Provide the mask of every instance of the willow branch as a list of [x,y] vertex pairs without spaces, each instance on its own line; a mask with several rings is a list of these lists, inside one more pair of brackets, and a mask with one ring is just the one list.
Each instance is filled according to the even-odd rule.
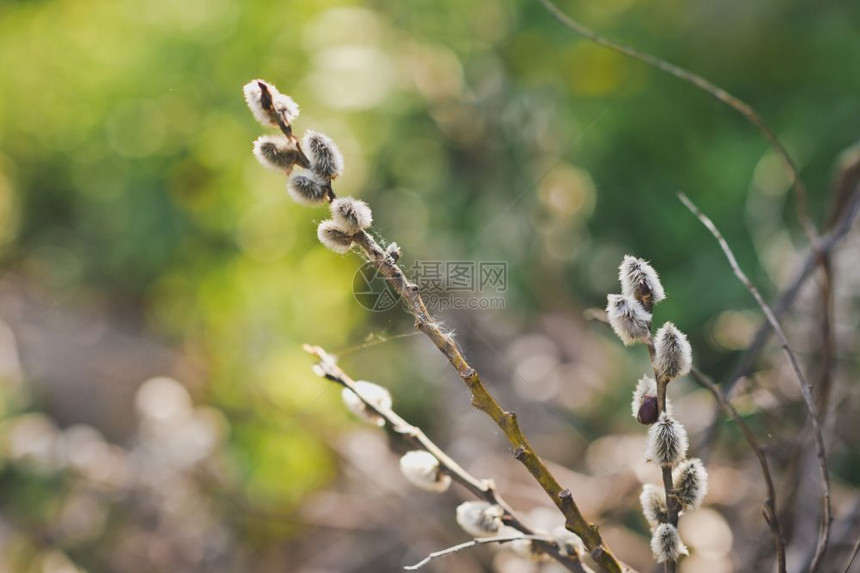
[[476,370],[469,364],[451,335],[445,332],[428,310],[420,294],[419,287],[408,280],[391,255],[385,252],[370,234],[364,230],[353,236],[353,241],[361,248],[367,258],[403,299],[409,312],[414,316],[415,326],[427,336],[449,361],[471,393],[471,402],[474,407],[487,415],[502,431],[513,448],[516,459],[521,462],[565,517],[565,527],[580,537],[594,560],[602,570],[614,573],[622,571],[621,564],[604,542],[598,528],[585,519],[569,492],[562,487],[543,461],[535,452],[520,427],[515,413],[505,410],[487,389]]
[[817,409],[809,385],[787,340],[785,333],[770,308],[763,299],[758,290],[741,269],[727,242],[711,220],[698,209],[687,196],[682,193],[678,195],[686,207],[697,217],[716,239],[727,258],[736,276],[751,294],[765,315],[776,335],[796,377],[813,426],[822,483],[822,518],[817,546],[810,569],[812,573],[818,570],[827,548],[832,518],[831,513],[830,487],[826,453],[822,430],[817,414]]
[[[504,510],[503,522],[523,533],[525,537],[517,537],[517,539],[527,539],[535,535],[535,531],[522,520],[505,500],[498,493],[492,480],[480,480],[469,473],[450,457],[419,428],[409,423],[392,409],[384,407],[371,400],[366,400],[355,386],[355,381],[338,366],[334,357],[319,346],[304,345],[303,349],[318,359],[314,369],[317,374],[350,390],[370,409],[383,418],[394,432],[403,436],[433,455],[439,462],[440,470],[480,499],[499,506]],[[536,545],[539,550],[550,555],[570,571],[583,571],[577,555],[572,556],[562,551],[559,543],[550,538],[541,538],[542,543]]]
[[860,550],[860,538],[858,538],[853,547],[848,559],[847,560],[842,573],[848,573],[857,555]]
[[763,516],[773,534],[777,555],[779,573],[786,573],[785,544],[778,519],[777,506],[777,496],[768,461],[764,450],[749,427],[731,403],[722,394],[718,388],[709,377],[694,367],[691,371],[692,378],[711,392],[717,402],[731,417],[739,427],[750,447],[758,459],[762,474],[768,494],[763,507]]
[[477,538],[439,551],[433,552],[417,563],[413,565],[404,567],[405,570],[413,571],[419,569],[434,559],[444,557],[479,545],[495,543],[503,544],[525,539],[539,541],[548,541],[547,537],[536,535],[528,535],[524,536],[500,536],[481,538]]
[[653,55],[624,44],[613,41],[595,32],[569,16],[550,0],[539,0],[546,10],[560,23],[575,33],[594,43],[642,62],[692,85],[702,90],[739,113],[761,133],[784,165],[798,200],[798,216],[811,243],[815,246],[817,234],[808,213],[808,202],[806,190],[799,177],[798,170],[792,158],[773,131],[752,106],[703,77]]
[[[677,528],[681,508],[680,503],[675,493],[671,467],[667,465],[661,465],[661,474],[667,506],[667,514],[666,521]],[[659,374],[655,360],[655,349],[652,335],[647,342],[647,347],[655,378],[657,389],[657,397],[658,413],[667,411],[667,390],[670,379]],[[664,570],[668,573],[674,573],[677,569],[677,561],[669,559],[664,562]]]

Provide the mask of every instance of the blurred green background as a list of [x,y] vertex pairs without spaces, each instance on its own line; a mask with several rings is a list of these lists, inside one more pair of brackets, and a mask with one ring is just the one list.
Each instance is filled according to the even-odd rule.
[[[674,196],[683,190],[717,223],[767,297],[778,292],[805,247],[787,177],[760,134],[733,111],[693,87],[573,36],[534,2],[508,0],[331,2],[23,0],[0,2],[0,293],[3,442],[0,549],[3,571],[325,571],[386,571],[403,562],[403,546],[394,544],[379,562],[305,565],[329,530],[300,512],[312,494],[341,491],[348,459],[340,442],[357,426],[340,408],[338,394],[312,375],[300,343],[309,342],[343,354],[349,373],[390,386],[400,411],[446,443],[456,441],[446,415],[474,417],[474,441],[507,458],[491,427],[467,408],[465,393],[423,339],[389,337],[411,332],[411,321],[399,310],[372,314],[356,303],[350,290],[359,259],[334,255],[316,243],[315,224],[325,213],[295,205],[285,196],[283,178],[261,169],[250,153],[252,140],[264,131],[245,109],[240,87],[255,76],[271,81],[303,106],[296,130],[319,129],[336,139],[347,160],[337,193],[358,195],[373,205],[376,232],[402,245],[407,268],[412,260],[500,260],[508,263],[506,309],[445,316],[509,403],[539,418],[547,412],[511,389],[519,355],[509,345],[529,334],[602,355],[586,401],[577,383],[590,359],[560,349],[560,363],[575,368],[544,396],[552,409],[588,442],[614,432],[642,433],[626,413],[629,387],[644,365],[642,353],[622,350],[601,325],[582,321],[583,309],[604,305],[622,255],[629,252],[653,261],[670,295],[657,314],[689,332],[699,364],[722,382],[759,318],[710,237]],[[755,106],[793,154],[807,185],[814,219],[824,220],[836,159],[860,134],[860,3],[782,0],[705,2],[612,0],[563,3],[564,10],[605,34],[700,73]],[[836,478],[852,490],[860,481],[856,457],[835,444]],[[587,473],[580,446],[549,445],[548,457]],[[642,535],[641,517],[616,509],[605,518]],[[728,432],[725,458],[749,460],[734,432]],[[455,571],[483,570],[489,559],[481,553]],[[738,566],[737,548],[720,556],[728,570]],[[80,447],[99,452],[79,463],[74,462]],[[845,332],[857,324],[856,314],[844,310]],[[450,514],[440,513],[431,520],[450,530]],[[534,430],[567,435],[564,424]],[[843,347],[847,357],[858,349],[850,336]],[[774,420],[752,416],[761,432]]]

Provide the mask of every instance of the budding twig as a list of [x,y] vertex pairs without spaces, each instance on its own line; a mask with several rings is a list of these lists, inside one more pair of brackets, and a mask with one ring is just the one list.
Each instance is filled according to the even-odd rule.
[[[364,404],[385,421],[393,431],[405,437],[434,456],[438,460],[442,471],[477,497],[502,508],[504,512],[503,523],[521,532],[525,537],[521,536],[516,539],[526,539],[535,535],[535,531],[523,521],[497,491],[492,480],[480,480],[469,473],[450,457],[419,428],[407,422],[391,408],[374,401],[365,399],[356,385],[356,381],[347,375],[337,364],[335,358],[321,347],[305,344],[302,349],[319,359],[314,371],[329,380],[351,390]],[[538,549],[548,554],[571,571],[582,571],[578,557],[563,553],[558,543],[549,537],[542,537]]]
[[[337,252],[343,252],[356,245],[406,303],[408,311],[414,316],[416,328],[427,335],[454,368],[472,394],[472,405],[492,419],[502,431],[514,449],[516,459],[522,463],[565,517],[565,527],[580,537],[601,569],[611,573],[621,573],[622,565],[604,543],[598,528],[587,521],[572,498],[563,498],[563,488],[540,457],[536,454],[519,426],[515,413],[503,409],[481,380],[477,372],[466,360],[451,334],[445,332],[426,307],[417,285],[408,280],[395,261],[396,251],[384,250],[364,227],[371,222],[369,216],[355,219],[358,229],[347,228],[333,219],[334,227],[326,220],[318,227],[318,236],[323,243]],[[325,200],[337,208],[333,203],[337,198],[330,181],[339,175],[343,167],[342,159],[333,142],[327,137],[312,132],[305,138],[310,156],[308,163],[310,171],[316,176],[327,180]],[[284,121],[272,101],[265,99],[270,90],[276,94],[276,89],[259,79],[246,86],[246,98],[252,111],[265,125],[275,112],[278,125],[287,136],[294,139],[289,121]],[[262,101],[255,96],[257,88],[263,92]],[[291,111],[293,118],[297,116],[298,108]]]
[[818,570],[828,545],[831,521],[832,521],[829,476],[826,451],[821,427],[817,414],[817,409],[808,383],[800,367],[796,357],[789,345],[785,334],[773,312],[763,299],[758,290],[741,269],[729,245],[711,220],[699,210],[685,194],[679,193],[680,200],[702,223],[711,233],[717,241],[726,256],[735,275],[751,294],[765,315],[771,327],[776,335],[796,377],[813,426],[822,483],[822,515],[817,546],[810,568],[813,573]]

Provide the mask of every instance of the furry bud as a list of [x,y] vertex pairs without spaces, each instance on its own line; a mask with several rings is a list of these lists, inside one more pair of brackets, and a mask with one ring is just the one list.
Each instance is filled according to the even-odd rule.
[[385,251],[395,262],[399,260],[402,255],[401,249],[396,242],[392,242],[386,247]]
[[609,322],[615,332],[626,346],[639,342],[647,341],[650,337],[650,322],[652,317],[651,313],[647,312],[638,301],[631,297],[621,295],[609,294],[606,310]]
[[415,486],[428,491],[443,492],[450,486],[451,480],[449,475],[441,473],[439,462],[436,457],[427,451],[415,450],[406,453],[400,460],[401,471],[406,479]]
[[665,500],[665,495],[663,489],[653,484],[645,484],[639,498],[643,513],[646,520],[652,528],[656,527],[667,520],[667,510]]
[[344,165],[343,156],[332,139],[320,133],[312,131],[307,131],[303,137],[302,145],[310,161],[312,171],[322,178],[329,179],[335,178],[342,174]]
[[293,173],[289,178],[287,182],[287,192],[290,197],[298,203],[308,205],[316,205],[322,203],[326,197],[327,189],[324,183],[315,176],[311,174],[303,174]]
[[708,485],[708,474],[701,460],[697,458],[682,461],[673,471],[673,488],[681,504],[684,509],[694,509],[700,506],[707,493]]
[[318,227],[317,234],[319,241],[325,246],[336,253],[341,254],[348,252],[352,244],[352,237],[343,232],[339,226],[333,220],[327,220],[320,223]]
[[257,79],[250,82],[243,87],[244,98],[255,119],[265,126],[274,127],[279,127],[279,121],[289,126],[299,115],[299,107],[289,96],[282,94],[272,85],[262,80]]
[[282,136],[272,136],[266,135],[258,138],[254,141],[253,152],[260,164],[269,169],[274,171],[290,173],[293,167],[299,160],[299,153],[295,143]]
[[651,549],[658,562],[675,561],[682,555],[687,555],[688,551],[686,547],[682,542],[679,536],[677,529],[672,525],[668,523],[662,523],[653,532],[651,543]]
[[643,424],[648,425],[652,424],[656,422],[659,414],[657,402],[657,390],[656,381],[651,377],[647,376],[643,376],[638,382],[633,394],[633,399],[631,404],[633,417]]
[[665,412],[661,412],[658,421],[649,428],[647,443],[646,460],[662,465],[672,466],[685,458],[688,445],[688,436],[684,427]]
[[626,254],[619,268],[619,278],[622,288],[622,294],[640,300],[646,308],[650,308],[653,304],[665,299],[665,293],[657,273],[647,261]]
[[503,509],[499,506],[482,501],[471,501],[460,504],[456,510],[456,520],[462,529],[474,537],[488,537],[497,534],[502,524],[501,518],[504,513]]
[[385,388],[376,384],[366,381],[357,381],[355,384],[356,391],[361,395],[361,398],[349,388],[343,388],[341,395],[342,399],[347,409],[360,418],[366,421],[379,426],[384,426],[385,422],[384,419],[371,409],[365,402],[369,402],[382,409],[390,409],[392,405],[392,399],[389,391]]
[[676,328],[671,322],[667,322],[655,333],[654,344],[655,355],[654,364],[657,374],[662,378],[671,379],[688,374],[692,365],[692,351],[686,335]]
[[372,223],[372,213],[369,207],[365,202],[349,197],[342,197],[334,200],[331,204],[331,211],[334,222],[338,225],[340,229],[349,235],[353,235],[369,227]]

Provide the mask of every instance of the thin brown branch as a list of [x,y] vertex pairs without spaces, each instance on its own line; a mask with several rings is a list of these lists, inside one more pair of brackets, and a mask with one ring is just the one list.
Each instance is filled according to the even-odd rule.
[[[365,400],[355,386],[355,381],[338,366],[334,357],[319,346],[304,345],[304,350],[319,359],[314,371],[327,379],[353,391],[366,406],[385,419],[391,430],[410,440],[417,446],[432,454],[439,462],[442,471],[478,498],[501,507],[504,511],[503,522],[528,536],[533,536],[536,532],[522,520],[496,490],[492,480],[479,480],[464,469],[437,445],[419,428],[409,423],[392,409],[383,407],[373,401]],[[571,571],[582,571],[577,557],[563,553],[558,543],[548,538],[538,545],[540,550],[548,554]]]
[[366,257],[404,300],[409,311],[415,317],[415,326],[427,336],[449,361],[471,393],[473,406],[491,418],[502,431],[514,449],[516,459],[522,463],[565,517],[565,527],[580,537],[593,558],[602,570],[614,573],[622,571],[622,565],[604,543],[598,528],[587,521],[572,498],[563,498],[564,489],[539,456],[534,451],[520,427],[515,413],[503,409],[483,383],[475,369],[468,363],[451,335],[446,333],[426,308],[417,285],[408,280],[393,258],[382,249],[371,235],[362,231],[353,237],[354,242],[363,250]]
[[832,518],[831,513],[830,485],[826,451],[822,430],[817,414],[817,409],[808,383],[790,346],[783,330],[770,308],[763,299],[758,290],[741,269],[729,245],[711,220],[698,209],[687,196],[682,193],[678,195],[686,207],[697,217],[716,239],[727,258],[736,276],[751,294],[765,315],[776,335],[796,377],[813,426],[822,483],[822,518],[816,550],[810,568],[812,573],[818,570],[827,548]]
[[848,573],[857,555],[860,550],[860,538],[859,536],[855,544],[843,569],[843,573]]
[[[829,255],[845,238],[853,228],[860,212],[860,187],[854,182],[852,186],[853,192],[843,199],[841,192],[837,197],[840,207],[839,213],[832,218],[833,223],[830,230],[819,243],[819,251],[808,249],[794,277],[772,307],[774,316],[779,319],[792,307],[806,281],[812,276],[818,262],[819,254]],[[729,399],[740,380],[750,375],[753,370],[758,355],[768,340],[773,330],[766,318],[756,331],[751,342],[743,353],[735,370],[721,389],[724,398]],[[717,431],[717,416],[715,411],[713,420],[707,430],[700,446],[706,450],[710,448],[716,437]]]
[[773,534],[777,555],[779,573],[785,573],[786,569],[785,544],[778,519],[776,491],[767,458],[764,450],[749,427],[731,403],[722,394],[718,388],[709,377],[694,367],[691,371],[692,378],[711,392],[720,407],[726,411],[740,428],[745,438],[758,460],[768,493],[763,506],[763,516]]
[[793,160],[774,132],[752,106],[703,77],[653,55],[609,39],[592,30],[569,16],[550,0],[539,0],[546,10],[560,23],[575,33],[594,43],[642,62],[671,75],[704,91],[736,111],[755,127],[766,139],[785,167],[798,200],[797,206],[799,219],[811,243],[815,247],[817,240],[817,233],[808,213],[808,202],[806,190],[799,177],[798,170]]
[[404,566],[405,570],[413,571],[419,569],[434,559],[444,557],[479,545],[495,543],[503,544],[521,540],[548,541],[548,537],[537,535],[527,535],[525,536],[499,536],[473,539],[469,541],[441,550],[433,552],[419,562],[409,566]]

